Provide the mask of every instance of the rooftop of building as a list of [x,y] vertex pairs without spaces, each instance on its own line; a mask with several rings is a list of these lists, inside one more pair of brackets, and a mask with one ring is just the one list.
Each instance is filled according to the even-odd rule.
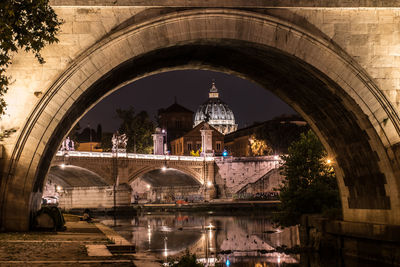
[[159,113],[161,114],[164,113],[188,113],[193,114],[194,112],[188,109],[177,103],[176,99],[175,102],[171,105],[168,107],[164,109],[160,109]]

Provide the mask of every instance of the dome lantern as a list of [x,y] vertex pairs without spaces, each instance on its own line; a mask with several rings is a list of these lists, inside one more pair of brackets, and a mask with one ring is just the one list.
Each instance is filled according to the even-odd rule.
[[214,80],[212,83],[212,87],[210,88],[209,97],[210,98],[219,98],[219,95],[218,90],[215,85],[215,84]]

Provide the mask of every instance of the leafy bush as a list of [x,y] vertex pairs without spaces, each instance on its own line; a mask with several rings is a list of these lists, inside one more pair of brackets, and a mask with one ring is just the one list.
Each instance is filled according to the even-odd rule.
[[281,173],[285,178],[283,184],[279,189],[281,203],[279,207],[280,213],[275,217],[275,221],[282,226],[289,226],[299,224],[301,215],[306,214],[321,213],[326,210],[333,209],[340,210],[341,206],[338,188],[335,174],[332,165],[328,164],[326,158],[327,154],[322,145],[314,133],[311,130],[306,133],[302,133],[299,140],[291,144],[288,150],[288,155],[283,158],[285,163],[283,164]]
[[169,261],[168,266],[173,267],[203,267],[204,265],[200,263],[197,262],[197,259],[195,254],[190,254],[189,250],[186,250],[185,254],[177,261],[171,260]]

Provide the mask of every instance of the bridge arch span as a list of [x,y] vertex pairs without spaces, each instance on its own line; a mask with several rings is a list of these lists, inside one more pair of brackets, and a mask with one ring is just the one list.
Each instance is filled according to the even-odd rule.
[[77,158],[73,157],[65,159],[64,157],[60,157],[56,156],[51,163],[51,167],[57,166],[61,166],[63,164],[66,166],[73,166],[82,168],[92,172],[101,177],[110,185],[114,184],[114,178],[112,174],[112,167],[110,159],[98,158],[92,159],[94,158]]
[[61,140],[84,113],[105,96],[125,84],[155,73],[175,69],[210,69],[234,74],[253,81],[274,92],[301,114],[311,125],[335,161],[345,220],[351,221],[400,224],[399,180],[394,177],[400,177],[400,170],[395,153],[395,149],[400,140],[400,125],[398,113],[375,83],[371,80],[364,70],[339,47],[324,36],[313,33],[297,25],[265,14],[231,9],[195,9],[175,12],[157,16],[137,23],[132,19],[129,26],[120,27],[117,31],[106,36],[88,50],[81,53],[45,92],[19,132],[18,139],[8,155],[6,170],[7,175],[2,186],[2,225],[7,229],[28,229],[30,211],[35,210],[39,202],[44,179]]
[[[193,169],[180,166],[176,166],[167,169],[172,169],[177,170],[189,176],[201,185],[204,184],[204,175],[202,171],[197,171]],[[146,166],[139,169],[131,173],[128,179],[128,183],[131,184],[133,181],[147,173],[151,172],[155,170],[160,170],[164,167],[163,163],[158,166]]]

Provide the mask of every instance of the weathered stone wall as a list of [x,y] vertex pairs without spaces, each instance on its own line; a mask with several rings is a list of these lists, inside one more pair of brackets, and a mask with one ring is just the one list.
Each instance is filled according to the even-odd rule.
[[269,156],[264,157],[232,158],[222,158],[215,161],[216,168],[215,173],[216,178],[216,183],[221,190],[222,195],[228,197],[232,197],[233,194],[235,194],[241,189],[250,183],[254,183],[255,182],[272,170],[278,168],[280,165],[279,160],[274,160]]
[[[46,62],[43,66],[38,63],[32,54],[21,52],[14,56],[12,65],[7,72],[15,80],[5,98],[8,104],[7,115],[1,120],[0,129],[16,128],[20,129],[34,106],[45,92],[71,63],[90,47],[104,38],[121,24],[136,15],[140,18],[140,14],[150,7],[122,5],[106,6],[89,6],[83,4],[79,6],[54,6],[59,17],[65,21],[58,37],[60,42],[44,49],[43,54]],[[291,7],[268,9],[261,9],[259,5],[257,11],[289,21],[316,32],[324,34],[339,46],[364,68],[398,110],[400,103],[398,92],[400,77],[398,70],[400,63],[398,52],[398,42],[400,38],[398,26],[400,18],[398,9],[367,8],[362,9],[328,8],[306,8]],[[7,151],[11,151],[14,144],[11,137],[6,144]],[[398,135],[388,136],[392,144],[398,143]],[[163,11],[156,10],[152,12],[153,17]],[[381,117],[378,113],[373,115]]]
[[[101,208],[112,208],[114,205],[114,195],[113,186],[109,186],[105,187],[81,187],[69,188],[63,189],[63,191],[59,193],[59,207],[67,210],[79,208]],[[131,190],[127,185],[117,187],[116,192],[116,202],[117,206],[126,206],[130,205],[131,201]]]
[[282,184],[282,182],[284,178],[280,173],[279,169],[273,169],[264,175],[259,178],[259,179],[252,183],[250,183],[243,187],[238,191],[239,194],[243,194],[243,196],[250,195],[254,195],[257,193],[265,193],[274,191],[278,191],[277,188],[279,188]]
[[345,258],[350,257],[355,261],[359,262],[363,259],[371,262],[375,261],[380,264],[387,264],[391,266],[396,266],[400,264],[400,227],[395,225],[387,225],[367,223],[359,223],[343,221],[335,221],[315,215],[302,216],[300,228],[300,243],[302,247],[307,247],[320,252],[321,258],[315,262],[316,266],[323,266],[331,261],[324,259],[324,252],[331,256],[327,258],[333,258],[332,254],[335,250],[340,259],[346,259],[350,266],[352,262]]
[[400,154],[399,81],[398,68],[399,8],[379,8],[375,1],[362,1],[366,8],[343,8],[356,6],[354,1],[333,1],[327,9],[317,1],[274,1],[265,6],[264,1],[207,2],[191,1],[189,6],[186,1],[144,2],[122,0],[115,2],[94,1],[90,7],[85,1],[54,1],[54,9],[64,21],[59,43],[47,47],[43,52],[47,64],[39,65],[31,54],[17,53],[7,73],[15,79],[5,97],[9,107],[0,122],[0,130],[14,128],[18,131],[1,143],[5,146],[1,175],[1,199],[3,228],[28,229],[29,212],[38,207],[44,178],[60,142],[74,123],[98,101],[124,84],[154,73],[177,68],[203,68],[224,71],[250,79],[271,90],[296,109],[310,124],[335,160],[345,220],[400,224],[400,173],[399,160]]

